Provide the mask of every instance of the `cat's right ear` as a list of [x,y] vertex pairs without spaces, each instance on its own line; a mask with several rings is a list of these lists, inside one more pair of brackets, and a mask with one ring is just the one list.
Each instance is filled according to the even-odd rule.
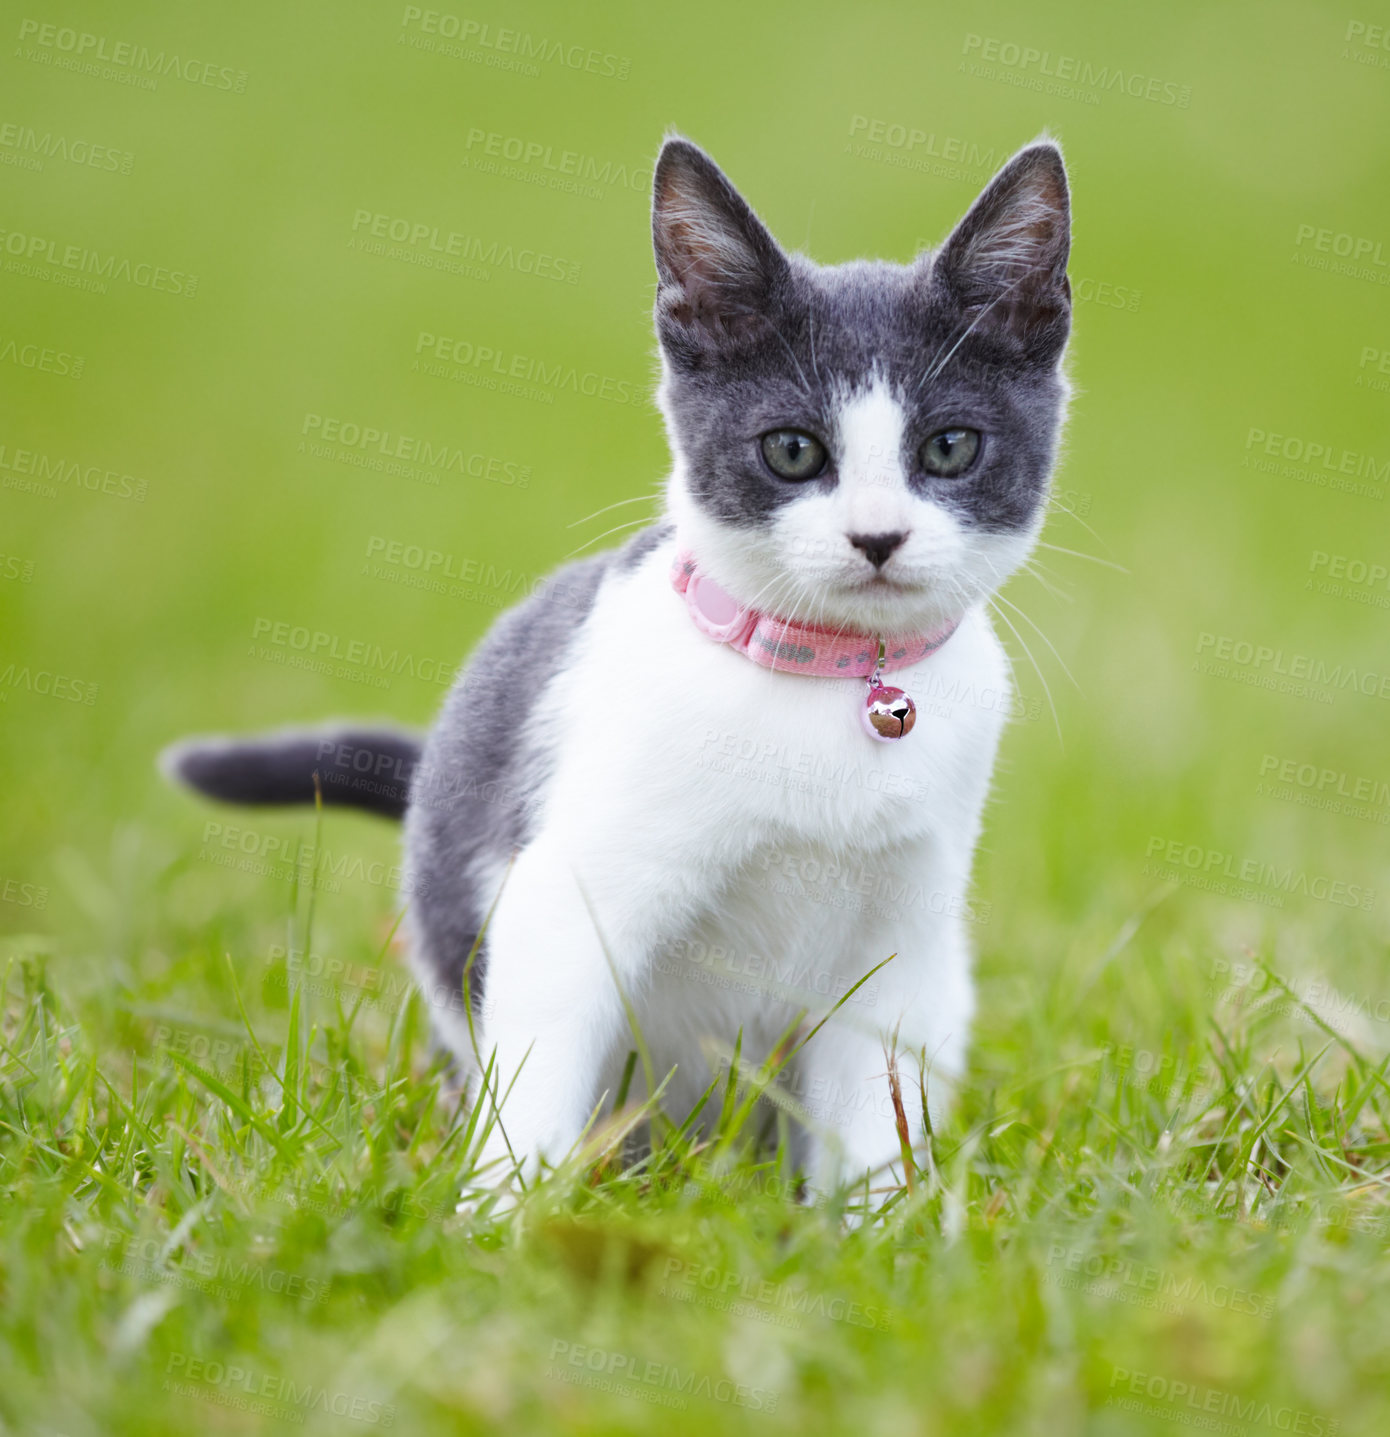
[[677,136],[666,139],[655,167],[652,227],[658,277],[657,324],[664,344],[681,349],[717,344],[749,333],[772,306],[778,288],[789,268],[779,246],[713,160],[692,142]]

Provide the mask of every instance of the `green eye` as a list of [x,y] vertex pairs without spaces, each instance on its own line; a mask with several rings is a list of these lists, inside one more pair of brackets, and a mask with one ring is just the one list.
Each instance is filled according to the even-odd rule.
[[981,436],[975,429],[953,428],[936,432],[924,443],[920,451],[921,465],[927,474],[942,477],[955,477],[965,472],[973,462],[979,451]]
[[761,444],[764,460],[775,475],[790,480],[807,480],[817,477],[825,469],[827,454],[824,445],[810,434],[792,429],[783,429],[770,432],[762,437]]

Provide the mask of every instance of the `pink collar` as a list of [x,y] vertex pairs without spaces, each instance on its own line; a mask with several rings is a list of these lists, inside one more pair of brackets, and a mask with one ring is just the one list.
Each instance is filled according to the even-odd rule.
[[[824,677],[870,678],[876,674],[880,636],[843,630],[833,630],[782,619],[743,607],[698,566],[691,552],[678,551],[671,573],[673,586],[684,595],[695,626],[712,639],[731,646],[762,667]],[[909,667],[938,650],[951,636],[959,624],[953,623],[927,634],[881,635],[885,650],[882,672]]]

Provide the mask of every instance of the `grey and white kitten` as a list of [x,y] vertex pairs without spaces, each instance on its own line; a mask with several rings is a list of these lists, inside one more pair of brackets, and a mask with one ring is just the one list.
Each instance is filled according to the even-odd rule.
[[[543,591],[501,617],[471,658],[424,743],[394,732],[347,728],[178,744],[166,767],[206,795],[246,803],[312,802],[316,774],[327,801],[405,817],[411,964],[433,1003],[436,1031],[467,1077],[491,1058],[502,1113],[484,1152],[499,1177],[563,1159],[614,1093],[633,1039],[628,1002],[673,1115],[688,1112],[741,1035],[744,1060],[759,1062],[802,1009],[818,1019],[866,973],[891,958],[793,1059],[781,1096],[798,1114],[798,1160],[821,1189],[891,1164],[900,1152],[885,1075],[887,1049],[924,1061],[938,1111],[963,1064],[974,1001],[967,922],[970,867],[1010,693],[1007,659],[986,618],[986,599],[1025,559],[1039,534],[1068,389],[1059,368],[1070,327],[1068,182],[1059,149],[1047,140],[1021,149],[994,178],[939,250],[902,265],[870,260],[823,267],[782,250],[712,159],[676,136],[664,143],[654,174],[655,319],[663,369],[658,394],[673,453],[664,518],[616,551],[564,567]],[[890,679],[918,699],[916,730],[900,743],[872,743],[858,721],[864,682],[768,670],[698,630],[670,577],[678,552],[750,609],[858,634],[915,634],[959,624],[941,649]],[[487,922],[470,976],[474,1037],[462,997],[465,964]]]

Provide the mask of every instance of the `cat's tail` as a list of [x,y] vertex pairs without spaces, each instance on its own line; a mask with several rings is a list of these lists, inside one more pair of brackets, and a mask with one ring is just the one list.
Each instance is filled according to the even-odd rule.
[[214,799],[247,806],[313,804],[320,792],[325,806],[354,807],[395,819],[405,816],[411,783],[422,753],[422,739],[397,730],[345,726],[315,730],[295,729],[242,738],[198,737],[183,740],[163,750],[158,763],[166,777]]

